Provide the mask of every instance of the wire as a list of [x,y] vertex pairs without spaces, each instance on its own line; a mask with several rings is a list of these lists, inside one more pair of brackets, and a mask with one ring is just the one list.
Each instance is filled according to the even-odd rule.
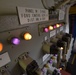
[[44,0],[41,0],[42,3],[45,9],[49,9],[49,7],[46,7],[44,3]]
[[[53,10],[53,12],[55,8],[54,7],[54,6],[49,7],[47,0],[46,1],[45,3],[44,1],[46,0],[41,0],[42,3],[45,9],[49,10]],[[46,3],[46,5],[44,4]]]

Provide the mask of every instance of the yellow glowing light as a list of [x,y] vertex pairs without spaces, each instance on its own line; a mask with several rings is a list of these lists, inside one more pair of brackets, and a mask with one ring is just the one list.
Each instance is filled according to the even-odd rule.
[[63,50],[63,47],[59,48],[62,50]]
[[59,27],[61,26],[58,24],[56,24],[57,29]]
[[25,33],[24,36],[25,41],[26,40],[30,40],[32,37],[33,36],[29,33]]
[[49,26],[49,30],[53,30],[53,26]]
[[58,69],[62,70],[62,68],[60,68]]
[[3,49],[3,45],[4,44],[0,43],[0,53]]

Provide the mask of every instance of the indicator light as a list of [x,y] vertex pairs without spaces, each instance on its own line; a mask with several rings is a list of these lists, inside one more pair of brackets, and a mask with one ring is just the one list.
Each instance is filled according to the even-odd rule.
[[3,45],[0,41],[0,53],[3,49]]
[[52,64],[53,61],[51,59],[49,63]]
[[62,50],[63,50],[63,47],[59,48]]
[[43,30],[44,32],[48,32],[49,30],[46,26]]
[[56,25],[54,25],[54,28],[56,28]]
[[11,39],[11,43],[15,45],[21,44],[20,43],[20,39],[16,37],[12,37]]
[[58,69],[62,70],[62,68],[60,68]]
[[32,39],[32,35],[31,34],[27,32],[28,33],[24,33],[23,37],[25,40],[29,40]]
[[59,25],[62,26],[62,24]]
[[60,24],[56,24],[57,29],[59,26],[60,28]]
[[56,58],[58,55],[59,54],[55,54]]
[[48,26],[49,30],[53,30],[53,26],[49,26],[49,28]]

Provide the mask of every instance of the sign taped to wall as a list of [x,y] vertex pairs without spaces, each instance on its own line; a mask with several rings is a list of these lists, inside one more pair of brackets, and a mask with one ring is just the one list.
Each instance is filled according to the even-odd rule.
[[60,31],[63,31],[64,30],[64,26],[63,25],[60,29]]
[[49,19],[48,12],[49,11],[45,9],[41,9],[31,8],[21,7],[17,7],[19,19],[21,25],[31,23],[39,22],[44,21],[48,21]]
[[56,30],[54,30],[50,32],[50,37],[54,36],[55,34],[56,36]]

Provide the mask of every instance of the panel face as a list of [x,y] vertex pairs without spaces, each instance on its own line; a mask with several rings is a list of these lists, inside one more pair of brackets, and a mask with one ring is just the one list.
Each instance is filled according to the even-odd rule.
[[0,55],[0,67],[4,66],[5,65],[11,61],[9,56],[8,53],[8,52],[5,53]]
[[20,24],[25,24],[38,22],[43,21],[48,21],[49,19],[48,12],[49,11],[45,9],[41,9],[31,8],[21,7],[17,7],[18,11],[19,18],[20,22]]

